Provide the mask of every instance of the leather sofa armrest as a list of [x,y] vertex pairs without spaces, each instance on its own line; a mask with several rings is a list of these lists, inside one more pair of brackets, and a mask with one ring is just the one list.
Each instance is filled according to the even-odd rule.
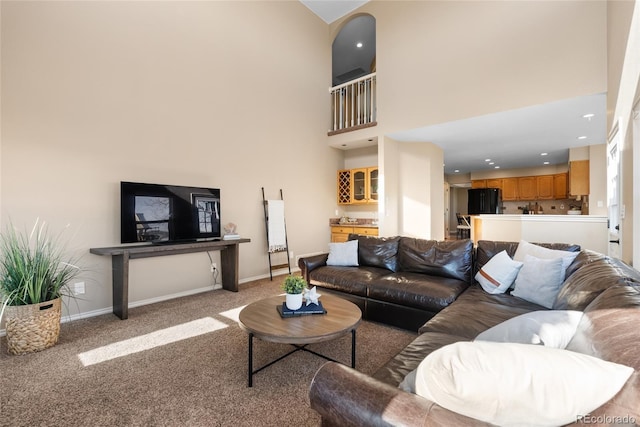
[[455,413],[417,395],[409,393],[375,379],[344,365],[334,362],[326,362],[316,373],[312,381],[309,392],[310,406],[322,416],[322,427],[336,426],[345,427],[357,426],[386,427],[393,426],[448,427],[456,425],[489,427],[490,424]]
[[435,404],[419,396],[408,393],[384,383],[339,363],[328,362],[317,371],[310,386],[309,397],[311,407],[321,415],[323,426],[379,426],[402,425],[424,425],[423,421]]
[[325,254],[321,254],[308,257],[300,258],[298,262],[298,265],[301,271],[301,274],[308,283],[309,279],[309,273],[316,268],[326,265],[326,262],[328,257],[328,253],[323,253]]

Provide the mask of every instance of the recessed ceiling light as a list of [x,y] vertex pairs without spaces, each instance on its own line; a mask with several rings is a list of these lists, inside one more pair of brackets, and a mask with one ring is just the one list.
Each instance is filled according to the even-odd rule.
[[457,169],[453,171],[456,173],[457,173],[461,172]]
[[489,162],[489,165],[494,165],[494,162]]
[[357,48],[361,48],[363,47],[363,43],[362,42],[358,42],[356,45]]
[[496,166],[493,168],[498,169],[500,168],[500,166]]
[[550,163],[549,161],[546,161],[542,164],[547,165],[551,164]]
[[582,117],[588,120],[589,120],[595,116],[595,114],[591,113],[586,113],[588,114],[584,114]]
[[576,139],[581,140],[587,139],[587,136],[580,136]]
[[485,162],[489,162],[492,160],[488,158],[489,159],[485,159]]
[[539,155],[543,156],[547,156],[548,154],[549,153],[544,152]]

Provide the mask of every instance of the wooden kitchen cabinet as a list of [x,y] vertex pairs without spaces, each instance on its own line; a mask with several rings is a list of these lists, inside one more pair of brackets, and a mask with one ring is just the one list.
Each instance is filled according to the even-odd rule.
[[566,199],[568,195],[568,173],[553,174],[554,199]]
[[502,179],[487,179],[486,182],[486,188],[495,188],[502,189]]
[[337,174],[337,202],[341,205],[378,203],[378,190],[379,184],[378,171],[378,167],[339,170]]
[[339,225],[341,226],[331,226],[331,242],[346,242],[350,233],[356,234],[372,236],[378,236],[378,227],[348,226]]
[[519,200],[535,200],[537,197],[536,177],[519,177],[518,180],[518,192]]
[[502,201],[513,201],[518,200],[518,178],[502,178]]
[[487,188],[487,181],[485,180],[472,180],[471,183],[471,187],[472,189],[483,188]]
[[543,175],[536,177],[537,195],[537,199],[544,200],[549,200],[554,198],[554,175]]
[[589,187],[589,160],[583,160],[579,161],[573,161],[569,163],[569,192],[571,196],[582,196],[589,195],[590,188]]

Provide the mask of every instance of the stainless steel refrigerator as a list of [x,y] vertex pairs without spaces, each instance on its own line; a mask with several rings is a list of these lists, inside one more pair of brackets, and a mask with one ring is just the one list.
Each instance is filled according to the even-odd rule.
[[501,205],[502,201],[501,196],[501,190],[496,188],[489,188],[485,189],[468,189],[468,214],[472,215],[475,214],[501,214]]

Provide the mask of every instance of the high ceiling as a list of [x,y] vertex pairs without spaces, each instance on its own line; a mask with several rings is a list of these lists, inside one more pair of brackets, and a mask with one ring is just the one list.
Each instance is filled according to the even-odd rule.
[[310,9],[314,13],[327,23],[329,24],[353,11],[362,5],[368,2],[368,0],[300,0],[300,2]]
[[[570,148],[606,143],[606,94],[602,93],[560,101],[424,127],[396,132],[388,135],[396,140],[410,142],[432,142],[444,150],[445,174],[460,174],[497,168],[508,169],[542,166],[547,162],[551,165],[567,163]],[[368,1],[299,0],[328,24],[355,10]],[[334,75],[349,73],[348,66],[338,70],[334,66]],[[372,144],[365,141],[359,141],[354,144],[348,144],[348,148]],[[339,44],[346,48],[350,45],[348,41],[342,39]],[[585,118],[588,113],[591,117]]]

